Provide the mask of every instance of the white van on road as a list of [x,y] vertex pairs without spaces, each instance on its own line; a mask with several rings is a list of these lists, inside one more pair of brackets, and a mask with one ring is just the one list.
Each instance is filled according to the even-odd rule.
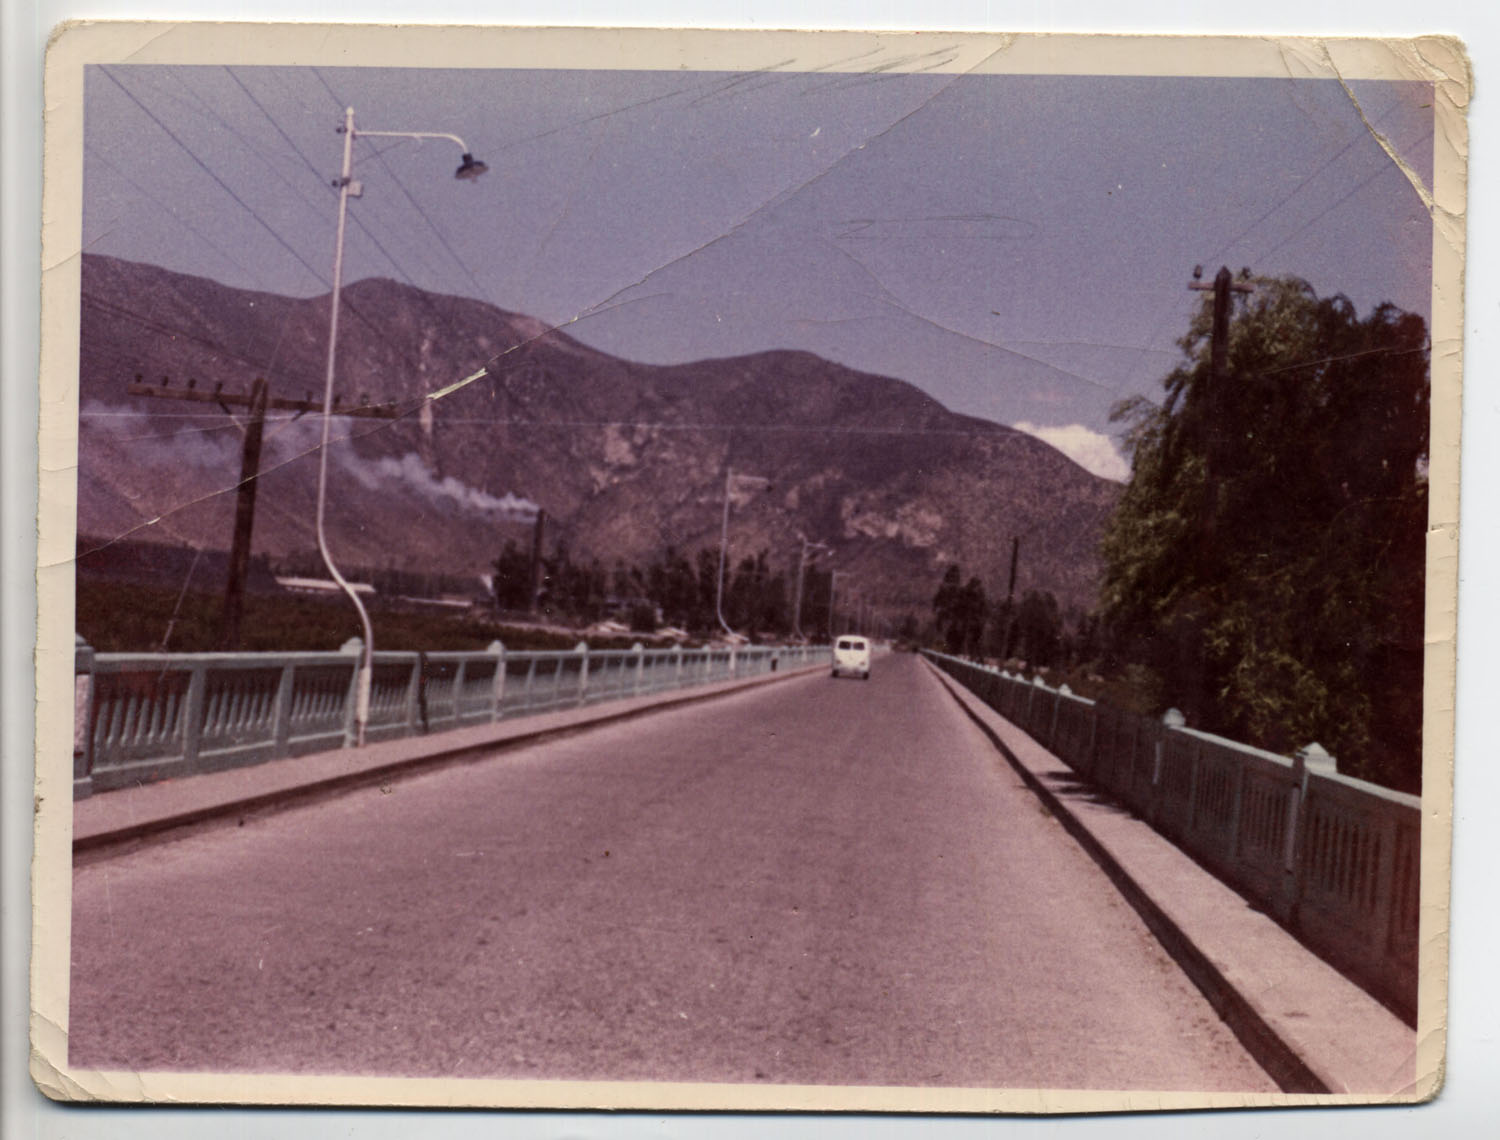
[[865,637],[849,636],[841,636],[835,640],[831,676],[836,678],[844,674],[856,676],[868,681],[870,674],[871,652],[870,642]]

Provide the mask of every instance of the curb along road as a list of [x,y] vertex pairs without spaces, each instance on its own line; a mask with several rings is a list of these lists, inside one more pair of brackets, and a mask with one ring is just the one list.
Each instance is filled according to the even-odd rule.
[[1415,1033],[1375,999],[1340,974],[1147,825],[1115,808],[1097,809],[1084,800],[1075,809],[1048,784],[1048,778],[1069,768],[928,662],[934,676],[1031,791],[1106,874],[1161,944],[1251,1054],[1284,1091],[1336,1102],[1338,1094],[1379,1091],[1398,1099],[1415,1099]]
[[[199,804],[184,803],[117,813],[131,818],[92,820],[80,827],[80,817],[109,815],[114,798],[166,787],[151,784],[103,793],[75,803],[73,850],[75,863],[113,856],[149,840],[212,825],[231,817],[239,819],[288,808],[457,763],[471,762],[499,751],[522,747],[596,727],[737,693],[825,670],[825,663],[708,686],[507,721],[430,736],[409,737],[372,746],[363,753],[342,749],[191,777],[176,783],[173,799],[193,799],[175,792],[202,789]],[[304,780],[286,779],[288,764],[307,769],[326,768],[331,760],[344,760],[344,770],[312,776]],[[244,786],[215,798],[209,782],[229,777]],[[348,767],[384,753],[392,758]],[[270,785],[255,791],[255,782]]]

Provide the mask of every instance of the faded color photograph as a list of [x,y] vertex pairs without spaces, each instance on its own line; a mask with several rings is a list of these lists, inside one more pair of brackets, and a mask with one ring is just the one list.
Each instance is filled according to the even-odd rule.
[[632,35],[600,65],[604,33],[476,33],[502,67],[383,32],[370,51],[250,49],[217,32],[127,53],[79,29],[48,75],[76,104],[77,138],[49,141],[50,170],[76,177],[75,241],[47,334],[76,451],[42,544],[56,555],[56,748],[43,747],[56,839],[57,988],[32,1072],[50,1096],[84,1099],[1038,1111],[1423,1099],[1438,1087],[1443,943],[1423,890],[1443,892],[1448,801],[1452,647],[1429,615],[1451,611],[1452,568],[1430,572],[1428,524],[1456,501],[1457,366],[1434,388],[1441,336],[1454,335],[1463,212],[1447,206],[1466,69],[1453,44],[1374,45],[1347,64],[1302,44],[1297,68],[1248,47],[1163,51],[1149,67],[1093,66],[1088,39],[1004,57],[986,36]]

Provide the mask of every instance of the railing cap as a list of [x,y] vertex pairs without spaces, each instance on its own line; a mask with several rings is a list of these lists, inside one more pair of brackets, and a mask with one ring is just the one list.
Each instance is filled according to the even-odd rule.
[[350,638],[340,646],[339,652],[346,654],[358,654],[362,652],[363,648],[363,641],[360,637],[356,636]]
[[1184,714],[1179,710],[1174,707],[1167,710],[1161,717],[1161,723],[1168,728],[1182,728],[1186,727],[1186,719]]
[[1321,774],[1331,774],[1337,772],[1336,760],[1318,742],[1312,742],[1298,751],[1296,755],[1308,768]]

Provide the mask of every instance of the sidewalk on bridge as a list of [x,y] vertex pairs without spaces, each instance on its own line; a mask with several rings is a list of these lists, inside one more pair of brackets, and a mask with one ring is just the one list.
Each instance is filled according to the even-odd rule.
[[396,778],[443,764],[473,760],[494,749],[528,744],[541,739],[773,683],[827,668],[822,663],[797,669],[521,717],[438,733],[377,742],[362,749],[339,749],[104,792],[74,802],[72,847],[76,855],[112,849],[168,832],[254,814]]
[[1416,1031],[1148,825],[1086,783],[1063,762],[935,667],[931,673],[949,689],[1053,814],[1095,858],[1156,935],[1254,1055],[1290,1091],[1319,1091],[1318,1084],[1331,1093],[1410,1095],[1415,1079]]

